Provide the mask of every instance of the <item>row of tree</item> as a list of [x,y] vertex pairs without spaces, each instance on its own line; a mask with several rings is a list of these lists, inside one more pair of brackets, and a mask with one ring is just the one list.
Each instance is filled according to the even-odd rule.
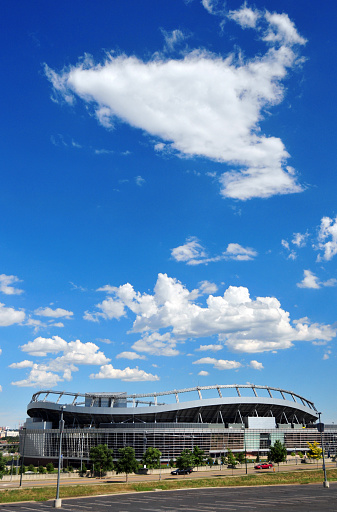
[[[113,462],[113,450],[108,448],[106,444],[91,448],[90,453],[90,462],[93,472],[102,476],[102,473],[114,470],[118,473],[125,473],[127,482],[129,474],[137,471],[140,466],[150,469],[160,468],[161,460],[161,451],[152,447],[147,448],[140,462],[136,459],[134,449],[131,447],[120,448],[118,451],[118,460]],[[206,456],[204,451],[195,445],[193,451],[185,448],[175,462],[172,458],[169,463],[170,467],[175,466],[180,469],[186,469],[190,467],[200,467],[207,464],[210,465],[217,464],[218,461]],[[268,452],[268,461],[278,464],[285,461],[287,456],[286,446],[277,440]],[[242,464],[246,461],[245,454],[242,452],[235,455],[228,449],[227,456],[221,456],[221,464],[227,464],[233,468],[239,463]],[[311,443],[307,442],[309,450],[306,454],[308,458],[319,460],[322,456],[322,451],[317,442]],[[9,461],[0,453],[0,478],[9,471],[6,465]],[[55,468],[51,462],[45,466],[38,466],[38,473],[53,473]],[[86,466],[83,462],[81,470],[84,475],[87,471]],[[28,465],[28,471],[37,471],[33,465]],[[27,469],[26,466],[22,466],[22,472],[25,473]],[[72,471],[73,467],[68,467],[67,470]]]

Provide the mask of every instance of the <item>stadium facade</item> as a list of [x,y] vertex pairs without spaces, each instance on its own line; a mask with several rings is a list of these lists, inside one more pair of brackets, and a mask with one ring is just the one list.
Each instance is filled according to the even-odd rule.
[[[75,393],[47,390],[36,392],[27,408],[28,418],[20,436],[20,451],[24,456],[25,463],[44,464],[49,461],[55,462],[58,456],[59,440],[59,423],[62,411],[65,424],[62,439],[62,452],[65,465],[71,464],[75,466],[88,461],[90,449],[98,444],[104,444],[113,449],[116,457],[120,447],[131,446],[135,449],[137,459],[141,458],[147,447],[157,447],[162,453],[162,462],[178,457],[184,448],[192,449],[196,446],[204,450],[206,454],[216,458],[225,454],[229,449],[235,452],[246,452],[253,455],[265,455],[276,439],[285,444],[288,452],[299,451],[305,453],[308,449],[307,441],[321,443],[317,426],[318,412],[313,402],[293,392],[277,388],[247,384],[206,386],[148,394],[128,394],[124,392],[100,393]],[[323,445],[330,455],[337,454],[337,428],[332,425],[325,427]]]

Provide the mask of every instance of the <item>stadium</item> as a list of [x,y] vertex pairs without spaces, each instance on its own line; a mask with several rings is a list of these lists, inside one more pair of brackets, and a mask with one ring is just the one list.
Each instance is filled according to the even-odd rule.
[[[217,458],[226,454],[229,449],[235,452],[245,452],[252,455],[265,455],[276,439],[285,444],[288,452],[299,451],[305,453],[308,449],[307,441],[321,443],[317,426],[318,412],[313,402],[291,391],[271,387],[250,384],[242,385],[225,385],[205,386],[147,394],[129,394],[125,392],[79,393],[46,390],[35,393],[27,407],[28,418],[20,436],[20,451],[26,462],[38,465],[56,461],[58,457],[59,439],[59,422],[62,413],[65,422],[62,440],[62,451],[64,464],[78,465],[88,461],[91,447],[104,443],[114,451],[114,458],[118,453],[118,449],[127,446],[134,447],[137,459],[141,458],[147,447],[157,448],[162,452],[162,462],[177,458],[183,449],[198,447],[205,451],[205,455]],[[333,425],[326,425],[323,444],[333,455],[337,452],[337,428]]]

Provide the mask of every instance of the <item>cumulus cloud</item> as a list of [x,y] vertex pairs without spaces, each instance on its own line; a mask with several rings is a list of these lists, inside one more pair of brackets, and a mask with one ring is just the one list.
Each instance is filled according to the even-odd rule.
[[150,373],[147,373],[143,370],[141,370],[137,367],[132,369],[128,367],[123,370],[114,368],[111,364],[101,366],[99,373],[90,375],[90,379],[119,379],[123,381],[131,382],[144,381],[158,381],[159,377]]
[[291,21],[286,13],[281,14],[275,13],[271,13],[266,10],[265,18],[269,25],[263,39],[271,43],[275,43],[275,42],[291,46],[295,44],[304,45],[306,44],[307,40],[299,35],[296,29],[295,24]]
[[[233,351],[252,353],[290,348],[296,341],[329,341],[336,336],[336,329],[330,325],[311,323],[308,319],[290,320],[290,314],[282,309],[280,302],[274,297],[259,297],[252,299],[246,287],[229,286],[222,296],[209,295],[205,300],[205,306],[195,303],[196,295],[188,290],[181,282],[164,274],[159,274],[153,294],[136,292],[130,283],[117,287],[109,286],[104,289],[114,295],[110,300],[120,302],[135,315],[132,331],[143,333],[143,338],[131,347],[138,352],[151,352],[159,341],[165,345],[165,351],[174,347],[171,340],[184,340],[188,338],[199,338],[217,335],[219,340]],[[158,332],[165,329],[164,335]]]
[[38,308],[34,313],[38,316],[48,317],[53,318],[65,318],[69,319],[73,316],[73,312],[60,308],[53,309],[49,307],[44,307],[46,308]]
[[208,376],[209,374],[209,372],[205,371],[201,371],[197,374],[200,376]]
[[176,339],[172,337],[170,333],[166,333],[162,335],[156,332],[155,333],[149,334],[144,335],[141,339],[135,342],[131,347],[139,352],[144,352],[150,355],[161,356],[165,356],[170,357],[179,355],[179,350],[176,349],[177,341]]
[[320,261],[324,260],[329,261],[337,254],[337,216],[333,219],[328,217],[322,217],[318,235],[318,248],[323,251],[323,255],[319,255],[316,261]]
[[20,347],[23,352],[27,352],[31,355],[39,357],[45,357],[49,352],[54,354],[67,349],[67,342],[61,338],[57,336],[53,336],[52,338],[48,338],[38,337],[33,341],[31,341],[24,345]]
[[331,350],[327,350],[323,356],[323,360],[327,360],[329,359],[332,352]]
[[9,368],[16,369],[31,368],[31,369],[26,379],[11,383],[21,387],[26,386],[44,386],[53,387],[59,382],[72,379],[72,372],[78,371],[78,365],[103,365],[111,361],[105,356],[103,352],[99,351],[99,347],[92,342],[83,343],[79,340],[68,342],[57,336],[51,338],[38,337],[34,340],[20,347],[22,351],[39,358],[45,358],[49,354],[63,354],[53,359],[45,359],[39,363],[35,363],[27,360],[11,364]]
[[213,294],[217,292],[218,288],[216,284],[211,282],[207,280],[205,280],[198,283],[198,287],[201,294]]
[[12,285],[21,281],[19,278],[13,275],[9,275],[1,274],[0,277],[0,292],[5,293],[3,294],[9,295],[22,294],[24,290],[16,288]]
[[259,11],[251,9],[245,3],[240,9],[236,10],[229,11],[228,16],[231,19],[235,21],[243,28],[255,28],[260,15]]
[[64,380],[62,377],[57,374],[44,370],[39,368],[39,365],[34,365],[28,377],[25,379],[13,382],[11,384],[18,387],[48,388],[48,389],[52,388]]
[[14,308],[10,307],[6,307],[4,303],[0,303],[0,326],[9,326],[15,324],[20,324],[24,321],[25,317],[25,312],[22,310],[15,310]]
[[236,361],[222,360],[218,360],[214,358],[209,357],[205,357],[193,362],[193,364],[209,364],[213,365],[214,368],[220,370],[228,370],[240,368],[242,364]]
[[323,282],[313,273],[309,270],[304,270],[304,276],[303,280],[299,283],[296,284],[300,288],[304,288],[319,289],[322,287],[332,287],[337,285],[337,280],[333,278]]
[[123,306],[122,302],[112,300],[110,297],[95,306],[101,311],[95,313],[91,313],[86,311],[83,317],[86,320],[98,322],[101,317],[108,320],[113,318],[118,319],[125,315],[124,304]]
[[308,233],[307,232],[305,233],[295,233],[293,234],[292,243],[298,247],[301,248],[306,246],[307,241],[308,237]]
[[[181,59],[170,59],[156,52],[152,59],[146,61],[131,55],[108,54],[103,62],[95,63],[92,57],[87,56],[78,63],[58,73],[45,65],[45,73],[53,87],[55,101],[61,99],[72,105],[76,96],[93,108],[98,122],[109,129],[113,129],[116,118],[156,138],[155,146],[189,157],[204,157],[230,166],[229,172],[224,172],[219,180],[222,196],[243,200],[253,198],[300,192],[302,188],[293,169],[287,163],[289,155],[280,137],[264,135],[260,127],[266,109],[280,103],[283,98],[283,81],[293,67],[299,65],[298,46],[306,43],[305,39],[298,34],[294,24],[286,14],[261,12],[244,7],[227,13],[227,18],[240,24],[242,28],[251,27],[268,45],[266,53],[246,60],[242,56],[238,58],[234,55],[219,56],[200,49],[186,51]],[[211,13],[225,15],[224,8],[218,8],[218,3],[210,0],[203,0],[204,7]],[[182,38],[180,31],[174,31],[166,43],[172,45]]]
[[209,257],[204,247],[201,245],[196,237],[189,237],[186,241],[184,245],[175,248],[171,250],[171,255],[177,262],[184,262],[188,265],[193,265],[206,264],[223,260],[228,260],[247,261],[252,259],[257,256],[257,252],[253,249],[248,247],[243,247],[239,244],[233,243],[228,244],[227,249],[217,256]]
[[196,351],[214,351],[214,352],[222,350],[224,348],[223,345],[215,344],[211,344],[209,345],[200,345],[199,348],[196,349]]
[[259,362],[255,360],[251,360],[253,361],[250,361],[249,367],[250,367],[257,370],[262,370],[264,368],[262,363]]
[[33,361],[25,360],[22,361],[17,363],[13,363],[9,365],[9,368],[15,369],[19,369],[33,367],[34,365]]
[[121,353],[117,355],[116,354],[116,359],[120,359],[122,358],[131,360],[140,359],[146,359],[146,356],[140,355],[134,352],[129,351],[125,351]]

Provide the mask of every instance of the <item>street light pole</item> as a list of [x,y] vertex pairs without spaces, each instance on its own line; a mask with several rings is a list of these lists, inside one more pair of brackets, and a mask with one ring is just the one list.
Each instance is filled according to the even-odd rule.
[[60,409],[61,410],[59,426],[59,446],[58,467],[58,472],[57,483],[56,498],[54,502],[54,508],[61,508],[62,504],[62,500],[59,497],[60,475],[61,464],[62,448],[62,437],[64,425],[63,414],[63,412],[66,407],[67,406],[61,406]]
[[20,482],[19,486],[21,487],[22,485],[23,469],[24,461],[25,451],[25,447],[26,437],[27,429],[25,426],[24,431],[24,433],[23,448],[21,460],[21,467]]
[[324,450],[323,439],[322,432],[324,427],[323,426],[321,423],[320,418],[321,414],[322,413],[318,412],[319,420],[319,427],[321,439],[322,452],[323,462],[323,466],[324,478],[323,487],[329,488],[329,483],[327,480],[326,469],[325,465]]

